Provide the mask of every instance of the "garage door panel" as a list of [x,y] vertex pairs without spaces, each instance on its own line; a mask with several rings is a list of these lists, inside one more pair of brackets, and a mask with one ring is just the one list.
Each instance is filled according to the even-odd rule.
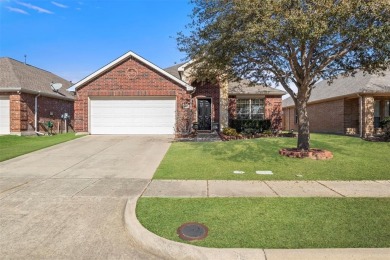
[[94,134],[174,134],[176,102],[173,97],[169,99],[165,98],[161,100],[155,99],[145,99],[141,100],[135,99],[125,99],[91,100],[91,133]]
[[0,134],[10,134],[10,104],[9,97],[0,97]]

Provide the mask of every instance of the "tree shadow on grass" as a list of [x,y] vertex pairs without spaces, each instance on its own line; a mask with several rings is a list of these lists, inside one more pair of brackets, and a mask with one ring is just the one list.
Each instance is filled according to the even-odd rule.
[[279,140],[275,138],[267,138],[269,139],[262,138],[264,139],[248,140],[241,140],[218,143],[210,143],[201,147],[202,153],[206,156],[210,155],[214,158],[219,161],[246,162],[257,162],[266,161],[268,162],[273,161],[280,162],[286,159],[279,155],[279,150],[287,145],[292,146],[291,142],[286,142],[283,140]]

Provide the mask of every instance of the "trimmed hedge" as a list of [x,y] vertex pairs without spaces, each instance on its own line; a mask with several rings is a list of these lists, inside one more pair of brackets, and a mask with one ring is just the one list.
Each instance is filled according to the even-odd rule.
[[229,127],[233,128],[237,130],[237,132],[247,134],[252,134],[261,133],[265,131],[270,130],[271,126],[271,120],[248,119],[230,119],[229,122]]

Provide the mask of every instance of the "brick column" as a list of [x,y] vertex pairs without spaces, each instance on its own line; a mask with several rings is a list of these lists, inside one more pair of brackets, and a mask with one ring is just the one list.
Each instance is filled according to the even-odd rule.
[[10,130],[11,134],[21,135],[21,96],[18,94],[13,94],[11,95],[10,96]]
[[362,137],[366,137],[371,136],[374,134],[374,98],[371,96],[366,96],[362,98]]
[[219,122],[221,132],[224,128],[228,127],[229,109],[228,87],[228,81],[226,80],[220,83],[220,97],[219,116]]

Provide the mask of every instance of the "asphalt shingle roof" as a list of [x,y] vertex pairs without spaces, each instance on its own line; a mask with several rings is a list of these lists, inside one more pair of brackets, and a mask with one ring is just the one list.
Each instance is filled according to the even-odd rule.
[[[277,89],[260,85],[251,85],[249,81],[245,80],[242,80],[238,82],[229,82],[228,85],[229,91],[228,89],[228,94],[231,95],[243,95],[247,94],[252,95],[252,94],[256,95],[283,95],[286,93],[285,92]],[[164,70],[177,78],[181,79],[178,70],[178,68],[186,64],[187,63],[182,63],[169,67],[165,69]]]
[[[65,90],[70,87],[72,83],[52,73],[7,57],[5,57],[0,59],[0,91],[14,91],[17,89],[27,92],[41,92],[41,94],[64,99],[74,99],[73,94]],[[54,92],[51,87],[50,83],[62,83],[62,88],[58,92]]]
[[165,71],[177,78],[180,79],[181,79],[178,71],[178,68],[182,66],[188,62],[184,62],[184,63],[177,64],[173,66],[166,68],[163,70]]
[[[346,77],[342,76],[334,80],[332,84],[328,85],[327,81],[322,81],[316,84],[313,89],[308,103],[312,102],[335,98],[367,93],[377,94],[384,93],[390,94],[390,71],[386,71],[384,76],[366,74],[365,76],[361,70],[353,76]],[[282,106],[285,107],[294,106],[294,103],[291,97],[290,97],[282,101]]]
[[261,85],[251,85],[249,81],[247,80],[242,80],[238,82],[229,82],[228,85],[229,89],[228,93],[231,95],[237,95],[241,94],[246,95],[244,94],[263,95],[282,95],[286,94],[284,91],[280,90],[274,88]]

